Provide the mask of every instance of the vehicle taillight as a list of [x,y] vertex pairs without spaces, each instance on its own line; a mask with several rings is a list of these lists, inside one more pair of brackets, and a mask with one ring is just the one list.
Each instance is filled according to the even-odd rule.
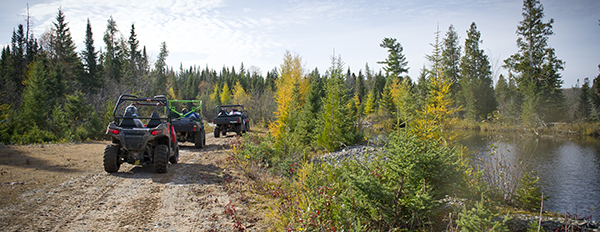
[[194,125],[194,129],[192,130],[197,131],[197,125]]
[[238,120],[238,123],[241,123],[241,118],[238,118],[237,122]]
[[162,130],[155,130],[150,133],[154,136],[155,136],[162,133]]
[[215,124],[215,120],[213,119],[212,123]]
[[111,133],[115,134],[119,134],[119,130],[115,129],[109,129],[108,131]]

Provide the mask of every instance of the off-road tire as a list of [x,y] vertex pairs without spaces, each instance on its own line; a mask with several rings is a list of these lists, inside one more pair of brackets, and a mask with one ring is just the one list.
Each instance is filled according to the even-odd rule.
[[104,168],[106,172],[111,173],[118,172],[119,168],[121,164],[118,159],[118,153],[120,148],[118,145],[114,144],[110,144],[106,146],[104,153],[103,161],[104,163]]
[[220,131],[218,126],[214,128],[214,136],[215,138],[219,138],[220,134]]
[[180,146],[176,145],[174,151],[174,155],[170,157],[169,156],[169,161],[171,164],[175,164],[178,163],[179,153],[179,147]]
[[201,131],[199,131],[194,133],[194,138],[195,148],[202,148],[204,147],[204,143],[205,137],[203,132]]
[[154,166],[155,172],[160,173],[166,173],[168,170],[169,163],[168,150],[168,146],[163,144],[156,146],[154,150]]
[[235,124],[235,131],[238,136],[241,136],[242,134],[242,124]]

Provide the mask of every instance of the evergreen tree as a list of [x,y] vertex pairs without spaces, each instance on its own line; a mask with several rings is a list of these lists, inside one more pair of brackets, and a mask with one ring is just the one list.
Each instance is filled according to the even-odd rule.
[[122,68],[123,62],[120,56],[118,55],[122,54],[121,39],[118,35],[119,32],[117,28],[117,25],[112,16],[107,20],[107,26],[106,30],[104,34],[103,40],[106,46],[106,51],[102,54],[103,58],[102,62],[104,67],[103,69],[104,73],[106,79],[111,80],[120,81],[122,74]]
[[390,92],[391,86],[398,81],[402,81],[406,78],[401,74],[409,72],[407,67],[406,67],[408,63],[405,57],[402,53],[403,49],[400,43],[393,38],[384,38],[380,46],[388,49],[388,57],[386,60],[378,62],[378,63],[387,65],[382,68],[386,71],[386,77],[385,86],[383,89],[379,103],[380,107],[379,109],[382,113],[384,109],[385,110],[392,115],[395,114],[396,110],[392,96]]
[[516,32],[518,36],[517,43],[519,51],[504,61],[504,67],[508,69],[511,75],[515,77],[519,91],[524,97],[521,117],[524,123],[531,125],[537,122],[538,118],[549,120],[556,120],[560,119],[560,113],[563,107],[564,97],[560,88],[562,82],[559,71],[563,70],[564,62],[556,58],[553,48],[550,48],[547,43],[549,36],[553,34],[552,25],[555,20],[551,19],[547,22],[543,21],[544,14],[542,5],[539,0],[523,0],[523,20],[519,22],[518,28]]
[[362,73],[362,71],[359,71],[358,76],[357,74],[356,79],[355,84],[356,82],[355,92],[361,102],[364,100],[365,94],[365,83],[364,76]]
[[332,65],[327,73],[327,82],[325,90],[325,100],[324,98],[320,119],[323,123],[317,142],[318,145],[324,147],[329,151],[334,151],[341,147],[353,144],[357,139],[357,133],[355,129],[354,123],[356,119],[350,116],[351,109],[348,103],[349,99],[348,90],[344,82],[343,71],[343,63],[340,57],[336,58],[332,56]]
[[503,117],[513,121],[517,118],[520,104],[518,100],[518,93],[514,81],[510,80],[506,80],[501,73],[496,84],[495,91],[496,99],[498,103],[498,110],[500,114]]
[[577,110],[576,119],[582,120],[583,121],[587,121],[591,119],[591,114],[592,110],[590,93],[589,82],[589,78],[585,78],[584,80],[584,84],[582,86],[580,90],[579,104]]
[[442,77],[443,73],[442,64],[442,44],[440,43],[439,36],[440,32],[438,27],[436,32],[435,43],[429,45],[433,47],[432,55],[427,55],[425,56],[426,58],[431,64],[430,68],[428,69],[430,78],[435,78]]
[[296,130],[300,143],[306,146],[314,147],[316,141],[318,136],[318,131],[320,127],[322,127],[320,120],[314,120],[319,117],[322,105],[322,101],[324,93],[323,86],[323,81],[317,69],[309,74],[309,90],[306,97],[306,101],[299,115]]
[[461,87],[461,91],[467,117],[474,120],[486,119],[487,115],[493,112],[496,108],[496,103],[491,74],[491,69],[487,55],[485,55],[483,50],[479,48],[481,34],[478,30],[474,21],[467,32],[467,38],[465,41],[465,55],[462,57],[460,65],[462,79],[460,83]]
[[[379,47],[386,48],[388,51],[388,57],[383,61],[379,61],[378,64],[384,64],[383,70],[385,70],[388,81],[386,81],[386,85],[396,79],[403,79],[402,74],[408,72],[407,62],[404,54],[402,54],[403,48],[399,42],[394,38],[384,38]],[[391,80],[388,78],[392,78]]]
[[27,61],[25,57],[25,37],[22,24],[17,27],[17,31],[13,30],[13,35],[11,39],[11,49],[7,47],[5,56],[2,60],[6,60],[4,68],[4,78],[6,78],[5,87],[8,93],[8,103],[10,104],[14,104],[13,107],[19,107],[21,100],[20,96],[23,92],[25,86],[24,83],[26,79],[27,67]]
[[459,38],[457,33],[455,30],[453,25],[450,25],[446,33],[446,37],[443,42],[442,55],[442,68],[444,77],[452,82],[452,94],[455,99],[460,89],[459,81],[460,79],[460,71],[461,47],[459,44]]
[[54,53],[53,62],[56,64],[60,64],[63,68],[65,81],[67,81],[72,86],[74,81],[79,80],[83,73],[83,65],[77,54],[75,44],[72,39],[69,27],[67,22],[65,22],[65,17],[63,12],[61,8],[59,8],[56,18],[56,22],[53,23],[54,27]]
[[140,76],[141,63],[142,55],[140,50],[139,49],[139,42],[137,39],[137,35],[135,32],[135,27],[132,23],[130,32],[130,36],[128,40],[129,50],[129,58],[128,62],[130,67],[129,68],[129,77],[135,80],[139,78]]
[[97,62],[98,58],[98,53],[95,49],[92,30],[90,22],[88,17],[87,23],[85,39],[84,41],[85,47],[81,54],[81,58],[83,61],[85,72],[80,77],[80,82],[85,89],[94,90],[101,87],[102,83],[99,77]]
[[160,52],[156,61],[153,73],[155,79],[154,84],[154,94],[160,94],[165,93],[169,88],[167,78],[167,69],[166,60],[169,53],[167,49],[166,42],[162,42],[161,45]]
[[[61,83],[60,76],[53,76],[49,62],[44,59],[40,59],[33,62],[28,77],[25,89],[22,96],[23,102],[20,108],[21,116],[26,121],[25,125],[32,126],[36,126],[40,128],[46,128],[49,114],[52,110],[54,97],[58,97],[61,88],[60,83]],[[60,75],[60,72],[55,72],[55,75]]]

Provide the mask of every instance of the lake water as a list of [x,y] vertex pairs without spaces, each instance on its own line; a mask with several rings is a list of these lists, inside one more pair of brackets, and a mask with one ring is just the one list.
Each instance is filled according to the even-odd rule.
[[553,138],[539,138],[523,136],[518,133],[506,134],[488,133],[465,131],[470,136],[461,142],[473,151],[480,157],[490,157],[490,145],[495,145],[496,156],[501,156],[526,170],[534,170],[540,179],[541,190],[545,196],[551,196],[544,204],[545,210],[555,212],[575,214],[580,217],[592,216],[593,220],[600,221],[600,140],[591,138],[581,139]]

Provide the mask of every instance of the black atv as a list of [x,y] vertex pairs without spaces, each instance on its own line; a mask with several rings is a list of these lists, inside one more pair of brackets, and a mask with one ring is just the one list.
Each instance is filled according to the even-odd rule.
[[250,131],[250,125],[247,111],[245,110],[243,105],[222,105],[216,106],[217,112],[217,116],[213,120],[213,124],[215,124],[214,137],[217,138],[221,135],[225,136],[227,132],[234,132],[240,136],[244,133]]
[[[179,142],[190,142],[194,143],[196,148],[203,148],[205,145],[205,133],[204,124],[201,119],[202,101],[198,100],[168,100],[170,107],[170,113],[173,119],[172,124],[176,133]],[[188,112],[178,112],[173,105],[173,103],[185,103],[190,105],[195,104]],[[200,109],[200,114],[196,113]]]
[[[121,95],[116,103],[113,114],[114,116],[114,121],[109,123],[106,134],[112,140],[112,144],[107,145],[104,152],[104,167],[105,171],[110,173],[118,171],[121,164],[125,162],[135,165],[153,165],[156,172],[161,173],[165,173],[168,171],[169,163],[174,164],[178,162],[179,150],[174,129],[171,123],[171,116],[165,113],[169,107],[169,103],[166,97],[162,95],[156,96],[152,98],[142,98],[132,95]],[[144,126],[142,120],[147,121]]]

